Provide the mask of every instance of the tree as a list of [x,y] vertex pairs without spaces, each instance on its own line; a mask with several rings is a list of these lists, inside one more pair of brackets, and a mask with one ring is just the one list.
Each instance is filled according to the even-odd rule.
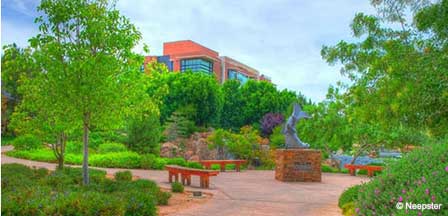
[[284,118],[282,114],[278,113],[268,113],[264,115],[262,120],[261,121],[261,131],[263,136],[267,137],[273,133],[273,129],[277,126],[284,122]]
[[162,71],[158,72],[155,71],[150,73],[151,83],[148,88],[148,93],[151,95],[159,95],[161,101],[160,105],[161,121],[163,123],[178,109],[182,107],[191,106],[195,111],[192,115],[191,119],[195,121],[196,125],[201,126],[206,126],[218,124],[222,106],[222,97],[220,85],[214,77],[206,74],[190,72],[174,73],[166,73]]
[[222,85],[223,101],[223,106],[221,116],[220,127],[227,129],[231,129],[235,131],[242,127],[245,121],[244,118],[243,113],[245,101],[242,95],[240,90],[241,86],[240,82],[236,80],[228,80]]
[[[384,143],[388,142],[387,131],[392,131],[396,128],[405,128],[400,132],[424,131],[435,137],[443,136],[448,128],[448,87],[448,66],[446,62],[447,44],[446,30],[448,23],[446,16],[448,1],[444,0],[428,6],[426,1],[385,1],[372,1],[373,5],[378,9],[379,15],[373,16],[360,13],[356,15],[351,26],[352,31],[358,42],[350,42],[342,41],[333,47],[323,46],[322,55],[325,60],[331,64],[338,62],[343,64],[342,73],[351,79],[351,85],[345,85],[344,102],[350,110],[347,110],[348,115],[355,120],[371,126],[382,131],[380,140]],[[410,11],[415,21],[411,23],[405,18],[406,11]],[[390,25],[388,21],[399,25]]]
[[129,118],[127,129],[128,139],[128,147],[132,150],[141,153],[150,153],[158,155],[160,150],[160,146],[159,144],[161,137],[161,133],[160,119],[159,112],[157,106],[153,103],[148,103],[140,106],[141,110],[136,112],[133,116]]
[[1,66],[2,70],[1,77],[2,83],[1,87],[2,93],[2,134],[9,132],[7,127],[12,113],[22,97],[18,90],[19,86],[20,86],[24,79],[31,78],[32,73],[36,71],[36,65],[30,57],[32,53],[30,48],[24,49],[20,48],[15,44],[11,44],[3,47],[3,54],[1,58]]
[[72,119],[71,124],[81,128],[83,132],[83,184],[89,184],[88,167],[88,157],[89,133],[92,128],[113,128],[122,124],[124,115],[132,108],[132,100],[137,100],[141,94],[139,83],[142,75],[139,69],[143,61],[142,57],[133,53],[132,49],[138,42],[141,36],[133,24],[116,10],[114,4],[104,0],[43,0],[37,9],[44,14],[36,19],[40,33],[30,40],[32,46],[39,51],[37,59],[45,75],[51,78],[54,82],[56,98],[65,98],[60,106],[70,111],[64,113]]

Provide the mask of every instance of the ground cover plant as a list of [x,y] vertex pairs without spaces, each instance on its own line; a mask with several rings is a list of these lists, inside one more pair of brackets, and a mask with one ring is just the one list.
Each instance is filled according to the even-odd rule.
[[2,177],[1,181],[2,187],[2,202],[1,211],[2,215],[156,215],[157,205],[165,205],[170,197],[169,193],[161,191],[155,182],[147,180],[141,180],[132,181],[128,179],[126,180],[114,181],[105,177],[106,172],[92,169],[89,172],[91,176],[91,184],[88,186],[82,186],[82,172],[80,168],[66,168],[53,172],[43,169],[32,169],[23,165],[17,164],[7,164],[2,166]]
[[397,202],[407,203],[433,203],[446,204],[448,200],[448,144],[445,140],[444,142],[425,146],[408,154],[400,160],[393,161],[386,166],[384,171],[369,182],[360,186],[356,186],[345,191],[341,196],[339,202],[339,206],[347,212],[353,212],[359,215],[399,215],[403,214],[420,215],[437,215],[444,211],[448,210],[448,206],[442,206],[442,210],[412,210],[396,209]]

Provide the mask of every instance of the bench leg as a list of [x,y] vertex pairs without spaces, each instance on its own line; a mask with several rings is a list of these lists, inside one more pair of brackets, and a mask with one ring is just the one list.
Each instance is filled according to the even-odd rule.
[[191,185],[191,175],[187,175],[186,178],[187,181],[187,185]]
[[179,174],[177,173],[174,174],[175,178],[175,182],[179,182]]
[[169,172],[169,180],[168,178],[170,184],[171,182],[172,184],[172,178],[174,174],[171,172]]
[[350,174],[351,176],[355,176],[356,170],[354,169],[349,169]]
[[220,168],[221,172],[225,172],[225,164],[220,164]]
[[240,172],[240,164],[239,163],[235,165],[236,169],[236,172]]
[[209,164],[205,165],[204,165],[206,169],[211,169],[211,165]]
[[369,177],[373,177],[373,170],[368,170],[368,175]]
[[185,174],[181,174],[181,181],[184,186],[186,183],[186,175]]
[[200,187],[203,188],[209,188],[209,176],[201,176],[200,179]]

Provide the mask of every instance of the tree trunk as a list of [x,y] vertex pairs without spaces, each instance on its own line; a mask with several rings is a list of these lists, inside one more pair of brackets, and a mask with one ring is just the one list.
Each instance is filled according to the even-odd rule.
[[88,152],[89,132],[89,127],[88,123],[89,121],[89,117],[90,117],[88,113],[85,113],[84,115],[83,128],[83,168],[82,166],[83,172],[83,183],[84,185],[88,185],[89,184],[89,180],[88,161]]

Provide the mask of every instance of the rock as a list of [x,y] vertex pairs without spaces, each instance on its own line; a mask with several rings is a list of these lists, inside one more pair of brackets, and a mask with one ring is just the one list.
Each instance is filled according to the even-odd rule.
[[198,155],[194,155],[191,157],[187,159],[190,161],[199,161],[200,159]]

